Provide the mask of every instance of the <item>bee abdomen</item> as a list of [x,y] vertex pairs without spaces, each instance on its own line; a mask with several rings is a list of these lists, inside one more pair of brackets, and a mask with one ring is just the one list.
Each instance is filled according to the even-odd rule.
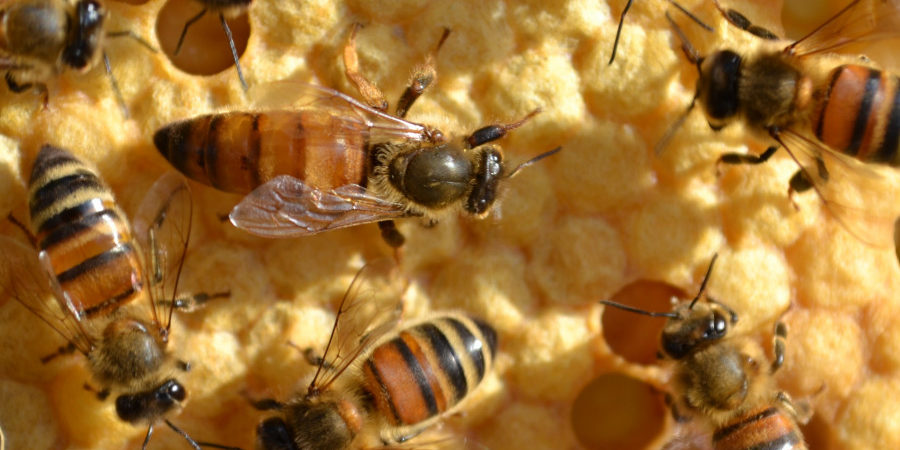
[[376,347],[364,365],[365,388],[374,401],[374,405],[388,420],[393,426],[405,426],[418,424],[447,411],[464,398],[466,394],[476,387],[490,368],[496,349],[496,334],[492,328],[484,323],[462,316],[447,316],[420,324],[400,332],[398,336]]
[[769,407],[762,410],[758,410],[744,416],[735,421],[720,428],[713,434],[713,442],[715,449],[722,450],[751,449],[766,450],[786,450],[790,449],[799,450],[807,448],[794,421],[776,407]]
[[290,175],[320,189],[329,189],[351,183],[361,184],[365,182],[366,139],[363,125],[353,129],[350,123],[330,114],[313,111],[273,111],[262,113],[246,113],[236,112],[203,116],[167,125],[155,133],[154,142],[159,151],[179,170],[190,178],[227,192],[248,193],[260,185],[279,175]]
[[855,65],[844,65],[832,71],[829,84],[826,88],[820,109],[813,123],[815,136],[828,146],[865,161],[881,162],[896,166],[900,163],[897,157],[900,134],[900,94],[897,77],[868,67]]
[[113,309],[135,296],[142,280],[138,255],[131,243],[132,238],[128,224],[115,202],[109,189],[92,169],[64,150],[50,146],[43,146],[36,160],[31,175],[30,197],[31,225],[39,248],[45,256],[60,286],[71,301],[77,316],[88,316]]

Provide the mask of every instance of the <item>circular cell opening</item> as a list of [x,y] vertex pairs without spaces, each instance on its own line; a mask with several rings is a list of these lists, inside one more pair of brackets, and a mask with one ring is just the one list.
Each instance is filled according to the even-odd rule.
[[[176,55],[178,42],[185,25],[203,11],[205,2],[201,1],[169,0],[162,8],[157,19],[156,32],[162,49],[176,67],[188,73],[198,75],[211,75],[219,73],[234,66],[234,60],[226,34],[220,20],[220,15],[218,11],[211,9],[189,26],[180,50]],[[238,56],[242,55],[246,48],[250,32],[248,17],[245,10],[238,15],[230,17],[226,14],[226,22],[232,34],[233,40]]]
[[[605,305],[602,317],[603,337],[613,351],[629,361],[642,364],[651,364],[655,362],[659,344],[659,336],[666,319],[646,316]],[[685,298],[686,294],[678,288],[664,282],[640,280],[625,286],[609,300],[643,310],[655,312],[667,312],[672,310],[671,297]]]
[[609,373],[600,376],[592,381],[579,393],[572,406],[571,421],[574,432],[579,442],[587,448],[594,450],[615,449],[619,450],[644,448],[659,436],[663,429],[664,424],[665,408],[659,394],[649,385],[623,374]]
[[835,440],[833,433],[829,425],[818,415],[813,415],[810,420],[806,425],[801,426],[801,430],[805,441],[807,445],[807,448],[828,450],[836,447],[833,443]]

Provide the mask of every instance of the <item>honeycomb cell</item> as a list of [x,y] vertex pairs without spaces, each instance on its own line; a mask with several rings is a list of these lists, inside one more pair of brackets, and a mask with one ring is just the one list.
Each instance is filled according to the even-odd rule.
[[[630,312],[606,305],[603,311],[602,318],[603,336],[604,340],[614,352],[629,361],[640,364],[651,364],[655,362],[659,345],[659,336],[666,319],[651,317]],[[612,301],[646,311],[657,312],[666,312],[671,311],[671,298],[687,298],[687,294],[682,290],[667,283],[649,280],[639,280],[627,285],[610,298]]]
[[[180,0],[170,0],[162,8],[157,19],[156,28],[158,39],[163,51],[175,66],[185,72],[196,75],[213,75],[224,71],[234,66],[234,59],[218,13],[208,12],[190,26],[185,36],[183,44],[176,55],[176,50],[179,39],[186,24],[205,9],[199,2]],[[246,49],[250,33],[249,15],[245,12],[234,17],[226,17],[238,56],[242,55]]]
[[665,408],[660,395],[649,385],[637,379],[619,373],[610,373],[599,376],[582,389],[573,403],[570,415],[572,427],[579,442],[590,450],[634,449],[643,448],[653,441],[662,432],[665,420]]

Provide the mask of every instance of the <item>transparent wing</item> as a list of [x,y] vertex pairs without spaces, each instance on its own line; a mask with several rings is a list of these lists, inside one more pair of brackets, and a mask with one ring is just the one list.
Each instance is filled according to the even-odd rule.
[[350,130],[366,129],[370,139],[378,141],[397,139],[415,141],[434,142],[439,139],[433,130],[423,125],[408,121],[372,108],[338,91],[321,86],[291,81],[280,81],[253,86],[249,94],[255,106],[262,110],[285,109],[306,109],[327,112],[346,121]]
[[395,328],[402,312],[401,296],[406,286],[405,281],[400,280],[393,260],[385,258],[368,263],[358,271],[342,299],[337,312],[334,326],[319,367],[309,387],[310,391],[322,391],[327,389],[355,360],[363,355],[369,347],[381,337]]
[[176,172],[170,171],[158,179],[146,194],[133,221],[133,228],[143,253],[145,275],[148,279],[151,305],[154,320],[168,331],[175,303],[178,284],[188,245],[192,218],[192,202],[189,188],[184,178]]
[[789,131],[781,134],[778,140],[788,151],[791,156],[800,166],[806,180],[821,199],[826,210],[845,229],[860,241],[876,247],[893,247],[893,223],[900,210],[900,204],[896,200],[900,195],[900,186],[877,170],[877,165],[863,163],[824,146],[810,138]]
[[851,43],[893,38],[900,36],[900,0],[855,0],[842,10],[809,34],[784,49],[786,53],[802,56],[833,51],[838,48]]
[[300,180],[290,176],[282,175],[271,180],[249,194],[231,211],[229,218],[235,226],[257,235],[267,237],[292,237],[309,235],[325,231],[407,216],[407,212],[403,205],[387,201],[368,193],[365,188],[355,184],[345,185],[329,191],[318,190],[305,184]]
[[70,304],[55,279],[45,267],[35,250],[7,237],[0,237],[0,252],[3,256],[3,261],[0,267],[0,295],[13,298],[44,321],[83,354],[87,355],[93,346],[96,335],[90,325],[79,320],[66,305]]

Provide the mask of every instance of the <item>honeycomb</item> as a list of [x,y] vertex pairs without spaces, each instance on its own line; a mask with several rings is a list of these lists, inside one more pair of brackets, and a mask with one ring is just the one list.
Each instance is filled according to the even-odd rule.
[[[231,19],[244,72],[250,86],[285,79],[320,84],[354,95],[339,57],[351,23],[363,23],[358,42],[363,72],[395,100],[413,68],[434,45],[444,26],[453,31],[437,58],[438,82],[415,105],[408,118],[459,136],[487,123],[511,121],[540,106],[544,112],[502,141],[507,159],[517,163],[560,144],[565,150],[525,170],[506,184],[501,204],[486,221],[452,215],[430,229],[414,219],[398,224],[408,239],[403,269],[412,284],[404,299],[404,314],[412,318],[443,310],[463,310],[496,326],[501,349],[493,374],[439,430],[474,448],[661,448],[678,430],[662,400],[670,373],[654,359],[661,321],[601,308],[596,301],[610,298],[652,310],[668,310],[670,296],[692,297],[714,252],[720,256],[708,290],[741,315],[736,333],[770,346],[773,322],[781,316],[789,328],[788,354],[776,382],[796,399],[808,399],[816,413],[803,431],[812,449],[900,448],[900,275],[893,249],[861,243],[829,214],[815,195],[800,195],[795,209],[785,191],[796,164],[782,154],[763,166],[714,169],[717,157],[727,151],[759,152],[766,146],[737,125],[714,134],[698,112],[692,115],[658,158],[653,147],[690,101],[697,72],[685,61],[663,14],[670,4],[661,0],[636,0],[626,21],[616,63],[607,66],[616,22],[626,0],[474,1],[254,1],[247,14]],[[391,253],[372,225],[298,239],[273,241],[248,235],[218,220],[241,198],[193,183],[194,231],[183,277],[184,292],[231,290],[231,298],[175,318],[171,351],[194,366],[182,379],[190,394],[185,409],[169,418],[196,439],[252,449],[255,427],[265,415],[253,409],[242,394],[283,399],[304,389],[313,370],[289,343],[323,349],[333,321],[335,306],[361,263]],[[67,72],[50,84],[50,104],[44,110],[37,96],[0,90],[0,212],[27,216],[24,182],[42,143],[61,145],[97,165],[126,211],[133,213],[152,182],[169,167],[150,142],[154,130],[171,121],[250,103],[237,78],[217,17],[208,14],[188,36],[180,54],[172,55],[182,24],[201,7],[183,0],[152,0],[144,2],[107,2],[109,30],[131,30],[159,50],[153,53],[128,39],[109,39],[105,46],[131,118],[124,118],[101,65],[84,74]],[[0,421],[9,449],[82,448],[139,448],[147,430],[118,421],[111,401],[100,402],[82,386],[90,377],[80,356],[59,358],[44,366],[38,358],[54,351],[62,339],[14,300],[0,297]],[[775,32],[795,38],[840,9],[843,2],[734,1],[730,5]],[[728,25],[709,2],[687,0],[682,3],[717,30],[709,34],[672,13],[701,52],[727,45],[754,46],[757,39]],[[188,448],[182,437],[158,424],[149,448]],[[889,211],[892,201],[873,195],[866,203],[868,211]],[[889,46],[863,48],[876,62],[886,65]],[[6,222],[0,233],[19,236]]]

